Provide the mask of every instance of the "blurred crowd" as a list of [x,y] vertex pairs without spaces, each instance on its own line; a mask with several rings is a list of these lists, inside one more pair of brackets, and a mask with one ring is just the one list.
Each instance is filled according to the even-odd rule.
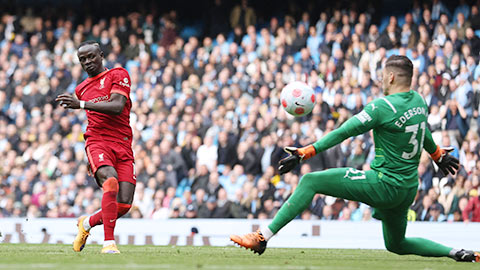
[[[184,218],[272,218],[296,187],[303,174],[313,171],[346,166],[367,170],[374,157],[373,140],[369,133],[349,139],[309,160],[291,173],[279,177],[276,163],[285,156],[283,146],[302,146],[314,142],[343,123],[373,99],[382,96],[379,72],[387,58],[393,54],[408,55],[415,66],[412,88],[424,96],[430,110],[428,124],[438,145],[454,147],[453,155],[459,158],[462,166],[455,176],[443,177],[424,151],[419,168],[419,193],[409,213],[409,220],[430,221],[480,221],[479,180],[480,172],[478,123],[480,79],[479,50],[480,18],[478,5],[468,5],[460,0],[453,10],[438,0],[426,4],[415,1],[410,11],[400,16],[385,17],[380,24],[373,24],[371,4],[366,10],[353,6],[340,9],[328,9],[318,14],[304,13],[297,17],[288,15],[273,17],[265,24],[256,23],[256,11],[244,0],[229,10],[222,9],[222,1],[216,0],[212,9],[217,14],[206,36],[181,38],[177,13],[172,11],[160,16],[134,12],[127,15],[97,20],[87,16],[83,21],[73,21],[68,18],[46,19],[27,9],[22,16],[3,14],[0,23],[0,217],[73,217],[92,213],[100,208],[101,192],[88,172],[82,133],[87,125],[85,112],[81,110],[65,110],[53,101],[61,92],[73,93],[76,85],[86,78],[76,56],[76,48],[83,40],[96,40],[104,51],[106,68],[125,67],[131,76],[132,123],[137,180],[136,193],[129,217],[149,219]],[[371,209],[365,204],[319,195],[298,218],[308,219],[371,220]],[[311,115],[294,119],[279,106],[279,94],[284,85],[295,80],[306,81],[316,91],[317,103]]]

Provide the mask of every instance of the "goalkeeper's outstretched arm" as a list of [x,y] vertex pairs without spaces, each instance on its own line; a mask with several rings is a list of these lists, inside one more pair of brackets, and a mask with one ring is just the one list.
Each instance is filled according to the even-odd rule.
[[287,158],[283,159],[279,162],[279,171],[281,175],[288,172],[294,168],[302,161],[312,157],[317,154],[330,148],[344,141],[345,139],[362,134],[376,127],[379,121],[377,113],[379,110],[375,110],[376,107],[373,102],[366,106],[364,110],[348,120],[341,126],[329,133],[313,144],[301,148],[287,147],[284,150],[290,154]]
[[356,136],[367,132],[373,128],[373,125],[366,125],[362,124],[360,120],[359,121],[356,115],[345,122],[343,125],[329,133],[313,144],[316,151],[316,153],[320,153],[342,142],[348,138]]

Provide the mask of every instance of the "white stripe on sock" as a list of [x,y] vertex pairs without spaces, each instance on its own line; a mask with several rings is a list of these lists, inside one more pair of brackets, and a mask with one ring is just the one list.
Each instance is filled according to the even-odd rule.
[[266,241],[267,241],[274,235],[272,231],[267,227],[265,227],[260,230]]
[[90,216],[86,218],[83,220],[83,226],[85,230],[89,231],[91,228],[90,224],[89,223]]
[[106,247],[110,245],[115,244],[115,240],[106,240],[108,241],[104,241],[103,247]]

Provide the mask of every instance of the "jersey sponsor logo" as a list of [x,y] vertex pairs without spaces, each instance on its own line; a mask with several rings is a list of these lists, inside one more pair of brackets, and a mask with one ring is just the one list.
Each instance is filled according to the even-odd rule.
[[399,117],[397,121],[395,121],[395,125],[400,128],[411,118],[417,115],[423,115],[426,117],[428,117],[428,113],[424,107],[414,107],[405,111],[403,115]]
[[102,96],[89,100],[89,102],[95,103],[104,102],[109,100],[109,95],[104,95],[106,96]]
[[106,77],[104,77],[104,78],[100,80],[100,85],[99,89],[103,89],[105,86],[104,85]]
[[372,119],[372,118],[366,111],[362,111],[356,115],[354,116],[363,124],[368,121],[371,121]]
[[104,153],[100,153],[102,154],[99,154],[99,160],[100,162],[104,161]]
[[373,103],[371,103],[372,110],[373,112],[376,108],[375,104]]
[[128,78],[125,77],[122,82],[121,80],[119,83],[121,86],[128,87],[128,88],[130,87]]

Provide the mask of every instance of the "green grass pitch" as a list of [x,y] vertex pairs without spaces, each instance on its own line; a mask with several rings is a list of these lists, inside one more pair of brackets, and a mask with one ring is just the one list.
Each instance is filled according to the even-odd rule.
[[10,244],[0,244],[0,269],[66,269],[70,270],[79,269],[84,270],[101,269],[223,269],[227,270],[234,269],[297,269],[301,270],[330,269],[353,269],[357,270],[366,269],[423,269],[427,270],[442,269],[480,269],[478,264],[468,263],[458,263],[448,258],[426,258],[415,256],[399,256],[383,250],[304,249],[290,249],[270,248],[261,256],[255,255],[251,252],[237,247],[152,246],[118,246],[122,254],[99,254],[101,247],[97,245],[89,245],[80,253],[73,252],[70,245]]

